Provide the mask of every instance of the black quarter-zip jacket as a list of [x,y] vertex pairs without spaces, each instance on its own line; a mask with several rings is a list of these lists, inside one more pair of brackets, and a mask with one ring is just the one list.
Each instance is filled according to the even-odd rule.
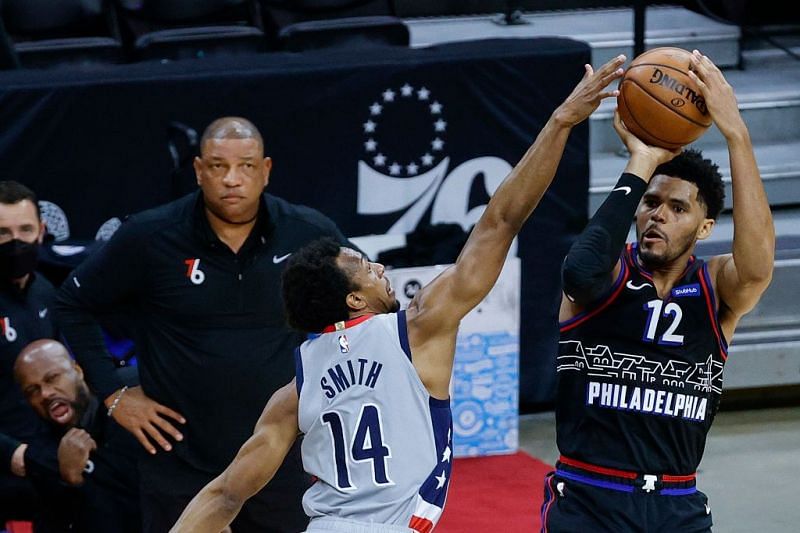
[[57,296],[56,317],[65,337],[85,371],[89,384],[103,399],[121,387],[95,318],[99,313],[130,308],[142,388],[149,397],[181,413],[188,422],[180,428],[185,438],[171,451],[197,470],[216,474],[227,466],[251,432],[269,397],[294,377],[293,350],[304,338],[286,326],[280,290],[280,274],[290,254],[317,237],[330,236],[345,245],[350,245],[332,221],[319,212],[264,193],[256,225],[240,251],[236,254],[216,237],[207,220],[200,191],[171,203],[130,217],[108,243],[84,261],[65,281]]
[[52,308],[56,290],[47,279],[36,273],[31,273],[31,279],[23,290],[5,282],[0,283],[0,433],[4,433],[8,438],[0,439],[0,458],[10,461],[12,453],[21,442],[26,442],[41,431],[42,425],[28,404],[13,376],[14,363],[21,350],[30,343],[36,340],[46,338],[59,338],[52,319]]

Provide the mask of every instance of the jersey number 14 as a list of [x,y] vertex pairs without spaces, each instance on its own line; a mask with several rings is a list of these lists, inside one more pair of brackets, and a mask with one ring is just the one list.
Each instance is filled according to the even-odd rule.
[[352,445],[348,448],[346,444],[345,430],[341,415],[336,411],[327,411],[321,415],[321,419],[328,427],[331,433],[334,447],[334,456],[337,474],[336,481],[339,489],[349,491],[358,488],[352,483],[349,465],[351,461],[355,463],[367,461],[371,462],[373,482],[377,485],[389,485],[393,484],[388,475],[387,463],[386,459],[391,456],[389,447],[384,444],[380,413],[378,406],[371,404],[366,404],[362,408],[352,439]]

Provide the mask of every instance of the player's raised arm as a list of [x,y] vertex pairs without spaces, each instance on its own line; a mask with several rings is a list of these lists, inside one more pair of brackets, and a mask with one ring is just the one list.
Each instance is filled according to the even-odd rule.
[[695,51],[692,58],[693,71],[689,74],[701,90],[712,118],[726,140],[728,147],[732,180],[734,235],[732,255],[720,256],[710,262],[710,267],[717,271],[716,286],[721,302],[720,316],[729,341],[738,318],[753,308],[771,280],[774,265],[775,233],[770,209],[756,161],[748,130],[740,114],[734,92],[720,70],[705,56]]
[[620,266],[619,258],[624,246],[635,211],[657,166],[670,160],[680,153],[680,149],[671,151],[663,148],[647,145],[631,133],[622,122],[619,113],[615,111],[613,127],[631,155],[617,184],[571,247],[562,266],[563,296],[558,320],[563,321],[574,316],[607,292],[618,274]]
[[255,428],[254,433],[244,444],[233,461],[226,470],[202,489],[190,502],[171,531],[173,533],[219,533],[235,519],[245,501],[252,496],[271,480],[287,454],[299,433],[297,417],[298,411],[298,396],[295,380],[276,391],[267,404]]
[[416,311],[415,326],[427,332],[434,332],[445,326],[452,331],[463,317],[486,296],[498,277],[513,239],[538,203],[554,177],[572,127],[586,119],[598,106],[603,98],[617,95],[616,90],[607,90],[608,85],[621,76],[625,56],[617,56],[595,72],[590,65],[586,65],[584,76],[564,102],[555,110],[529,149],[496,191],[474,228],[455,264],[430,284],[420,291],[409,309],[409,324]]

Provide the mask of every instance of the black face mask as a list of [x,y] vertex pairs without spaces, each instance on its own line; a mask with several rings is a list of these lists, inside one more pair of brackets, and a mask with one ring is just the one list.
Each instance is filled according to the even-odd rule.
[[21,278],[31,273],[35,269],[38,259],[38,252],[39,246],[38,242],[29,243],[16,239],[0,244],[0,280],[8,281]]

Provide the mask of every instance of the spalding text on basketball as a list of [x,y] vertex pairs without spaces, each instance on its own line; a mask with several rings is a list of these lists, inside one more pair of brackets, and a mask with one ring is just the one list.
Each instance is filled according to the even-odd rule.
[[[698,94],[695,90],[685,85],[674,78],[671,77],[656,66],[648,83],[660,85],[676,93],[690,101],[698,110],[703,115],[707,115],[708,113],[705,101],[702,95]],[[673,100],[673,106],[675,101]]]

